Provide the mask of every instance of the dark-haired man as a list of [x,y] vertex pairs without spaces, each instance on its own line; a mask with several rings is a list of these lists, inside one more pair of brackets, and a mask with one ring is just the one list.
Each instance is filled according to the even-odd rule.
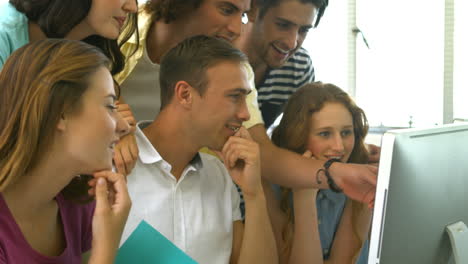
[[[137,42],[133,41],[124,44],[121,50],[129,56],[129,60],[123,73],[117,78],[122,85],[122,94],[125,101],[133,107],[137,120],[148,119],[152,120],[157,114],[160,100],[159,91],[159,62],[164,53],[184,39],[197,34],[203,34],[234,41],[241,35],[241,21],[244,15],[250,8],[250,0],[155,0],[147,2],[139,16],[140,22],[140,45],[136,53],[130,54]],[[313,187],[323,189],[329,188],[327,180],[317,181],[315,175],[322,168],[325,161],[307,159],[297,154],[275,146],[268,137],[256,99],[256,91],[252,82],[252,91],[247,97],[247,105],[251,119],[243,124],[260,147],[262,162],[262,176],[275,183],[292,188]],[[330,172],[335,182],[350,198],[368,203],[374,199],[376,176],[376,168],[368,165],[338,163],[334,163],[330,168]],[[277,2],[282,4],[276,5],[270,5],[263,17],[258,13],[252,12],[250,17],[257,20],[253,24],[262,22],[269,27],[280,26],[277,19],[267,20],[273,12],[284,9],[282,3],[305,5],[307,9],[306,16],[282,33],[295,34],[297,39],[299,29],[303,35],[303,30],[317,24],[319,15],[324,13],[319,7],[306,1],[295,0],[267,1],[263,3]],[[272,47],[286,54],[274,56],[280,59],[278,66],[292,54],[298,54],[303,51],[289,52],[287,46],[277,44],[268,46],[266,51],[270,52]],[[128,135],[117,148],[118,153],[121,149],[125,160],[136,159],[135,155],[125,154],[132,137]],[[256,59],[252,58],[252,66],[259,76],[265,67],[262,63],[257,65]],[[138,105],[146,105],[145,109],[149,109],[154,112],[140,115]],[[253,81],[252,69],[246,65],[246,69],[249,79]],[[256,82],[261,82],[262,77],[256,77]],[[244,47],[250,57],[253,53]],[[146,99],[147,103],[142,103],[139,99]],[[253,12],[257,3],[253,1]],[[136,99],[130,99],[130,92]]]

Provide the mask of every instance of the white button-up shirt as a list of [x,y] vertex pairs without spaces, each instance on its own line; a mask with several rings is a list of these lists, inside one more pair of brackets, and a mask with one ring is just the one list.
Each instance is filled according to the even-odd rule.
[[179,181],[171,174],[171,165],[163,160],[141,130],[150,122],[139,122],[135,133],[139,151],[139,158],[134,168],[127,178],[129,192],[132,199],[132,206],[122,238],[121,244],[127,239],[142,220],[146,221],[183,251],[199,263],[215,264],[228,263],[231,255],[233,232],[233,222],[241,219],[239,206],[240,198],[230,176],[224,166],[216,157],[200,152],[185,169]]

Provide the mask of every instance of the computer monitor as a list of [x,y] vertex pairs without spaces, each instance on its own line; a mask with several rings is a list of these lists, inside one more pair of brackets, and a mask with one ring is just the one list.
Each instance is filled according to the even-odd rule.
[[[446,226],[456,222],[461,221],[468,225],[468,123],[460,123],[424,129],[411,129],[393,130],[385,133],[382,138],[381,150],[376,195],[370,240],[369,264],[402,264],[407,263],[416,264],[449,263],[453,261],[451,241],[446,231]],[[468,252],[468,244],[463,246],[464,250]]]

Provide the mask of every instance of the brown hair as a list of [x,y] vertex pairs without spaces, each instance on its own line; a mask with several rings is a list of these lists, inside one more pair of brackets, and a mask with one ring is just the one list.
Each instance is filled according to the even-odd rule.
[[161,60],[160,73],[161,101],[161,110],[170,102],[174,94],[174,87],[177,82],[182,80],[187,82],[198,91],[199,95],[203,95],[207,85],[206,71],[211,67],[221,62],[229,61],[234,62],[248,62],[246,55],[236,48],[230,43],[224,40],[209,36],[199,35],[187,39],[183,41],[166,53]]
[[[313,4],[318,9],[317,14],[317,16],[315,22],[313,26],[317,27],[328,5],[328,0],[297,0],[304,4],[308,4],[306,3]],[[280,4],[281,1],[286,1],[284,0],[252,0],[259,9],[259,17],[262,18],[264,17],[269,8],[274,7]]]
[[180,17],[185,15],[189,12],[193,10],[198,8],[204,0],[151,0],[147,1],[144,7],[144,10],[152,15],[152,21],[162,21],[167,24],[176,20]]
[[[65,1],[61,0],[8,0],[19,12],[24,13],[29,20],[38,24],[41,29],[48,38],[63,38],[77,25],[87,16],[91,8],[92,0],[69,0]],[[125,66],[125,57],[120,50],[120,46],[128,40],[134,33],[137,34],[136,40],[138,41],[138,31],[137,14],[129,14],[129,18],[127,19],[122,31],[123,34],[119,37],[119,41],[105,38],[97,35],[90,36],[82,40],[87,43],[98,47],[111,61],[111,72],[113,76],[123,70]]]
[[[0,74],[0,128],[0,188],[0,192],[17,179],[35,168],[53,141],[57,124],[64,113],[77,113],[81,108],[81,98],[89,86],[89,79],[101,66],[109,69],[110,61],[98,48],[79,41],[51,39],[47,39],[28,44],[15,51],[7,60]],[[75,193],[78,197],[86,193]],[[80,181],[80,177],[75,180]]]
[[[368,162],[368,153],[365,147],[364,140],[368,130],[368,126],[367,119],[363,110],[357,106],[348,94],[333,84],[317,82],[304,85],[291,96],[286,105],[280,124],[275,129],[272,134],[272,140],[275,145],[295,152],[301,154],[306,151],[307,142],[310,129],[309,124],[309,120],[312,114],[321,110],[326,102],[336,102],[341,104],[346,107],[351,114],[354,128],[355,145],[349,158],[348,162],[364,164]],[[291,189],[281,187],[282,195],[280,206],[282,211],[286,213],[288,221],[282,232],[282,236],[285,241],[285,246],[283,249],[283,254],[289,255],[291,247],[293,223],[293,213],[290,202]],[[352,211],[353,233],[362,243],[365,240],[357,235],[356,219],[360,213],[366,207],[361,203],[352,200]]]

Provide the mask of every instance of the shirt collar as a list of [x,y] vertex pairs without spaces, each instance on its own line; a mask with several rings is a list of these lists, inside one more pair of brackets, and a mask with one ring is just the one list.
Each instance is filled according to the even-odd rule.
[[[143,129],[152,123],[152,121],[146,120],[145,121],[141,121],[137,123],[135,134],[136,139],[139,150],[139,158],[143,164],[150,164],[158,162],[164,160],[143,132],[142,129]],[[193,170],[198,170],[203,168],[203,162],[201,156],[199,152],[197,153],[190,162],[188,166],[193,168]]]
[[163,160],[161,156],[153,146],[146,136],[145,135],[142,130],[146,127],[151,124],[151,121],[141,121],[137,123],[135,134],[136,139],[139,150],[139,157],[142,163],[145,164],[150,164],[158,162]]

